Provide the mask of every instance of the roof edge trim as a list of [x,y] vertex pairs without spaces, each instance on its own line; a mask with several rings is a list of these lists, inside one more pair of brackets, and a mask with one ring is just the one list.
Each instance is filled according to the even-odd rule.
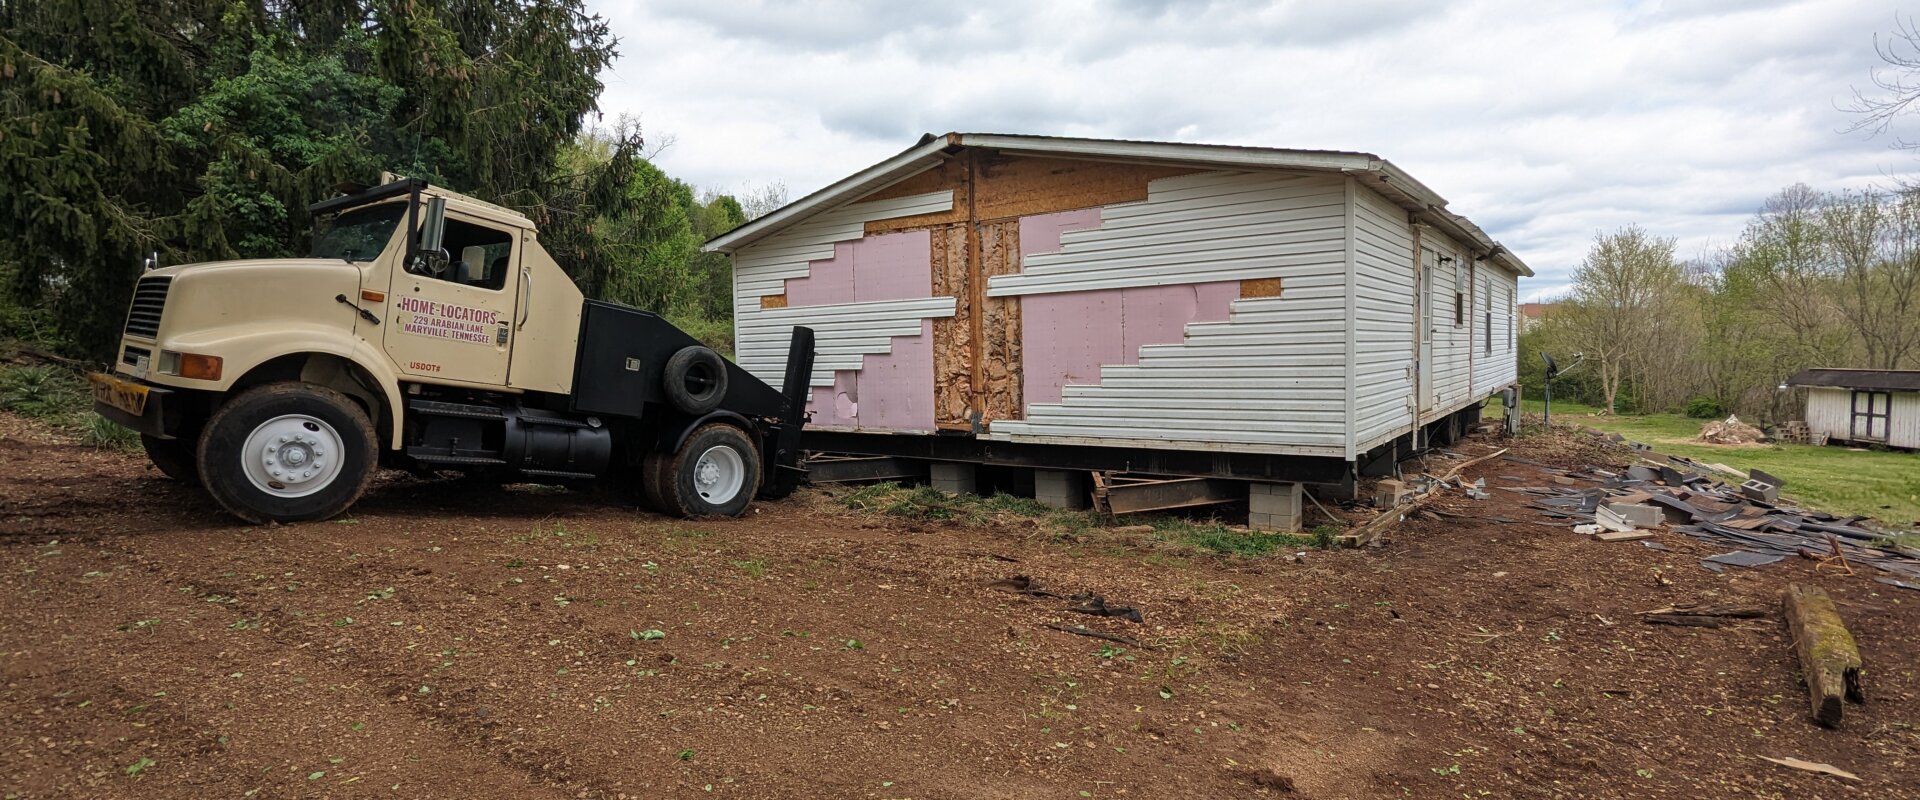
[[[954,144],[950,135],[934,137],[873,166],[825,187],[759,218],[747,222],[734,230],[708,241],[702,248],[703,252],[731,252],[793,222],[801,221],[840,202],[867,184],[886,180],[896,172],[909,171],[915,174],[941,156],[943,151]],[[872,191],[885,187],[875,186]]]

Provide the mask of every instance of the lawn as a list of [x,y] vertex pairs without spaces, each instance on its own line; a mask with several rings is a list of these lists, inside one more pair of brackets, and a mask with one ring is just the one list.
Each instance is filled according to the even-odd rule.
[[[1784,494],[1815,507],[1837,513],[1870,515],[1894,525],[1913,526],[1920,520],[1920,454],[1906,452],[1855,450],[1840,446],[1774,445],[1737,447],[1706,444],[1695,440],[1705,422],[1675,414],[1596,416],[1597,408],[1567,401],[1556,401],[1553,410],[1554,419],[1621,434],[1629,439],[1650,445],[1660,452],[1706,462],[1721,463],[1743,471],[1757,468],[1788,481]],[[1544,404],[1531,398],[1521,407],[1529,416],[1541,413]]]

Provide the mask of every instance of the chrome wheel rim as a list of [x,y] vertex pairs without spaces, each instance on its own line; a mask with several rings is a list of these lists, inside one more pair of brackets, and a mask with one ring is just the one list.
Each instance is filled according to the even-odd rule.
[[340,475],[344,453],[343,442],[336,430],[325,421],[309,415],[291,414],[268,419],[250,433],[240,454],[241,466],[251,484],[261,491],[277,497],[290,498],[304,497],[325,490]]

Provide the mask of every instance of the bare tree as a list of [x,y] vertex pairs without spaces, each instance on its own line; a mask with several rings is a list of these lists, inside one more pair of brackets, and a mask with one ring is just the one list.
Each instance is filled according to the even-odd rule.
[[776,181],[756,186],[749,184],[738,198],[748,220],[756,219],[788,204],[788,190],[783,182]]
[[[1884,64],[1871,70],[1872,91],[1854,88],[1851,101],[1844,109],[1859,116],[1846,130],[1879,135],[1892,130],[1896,120],[1920,108],[1920,28],[1911,17],[1895,18],[1895,32],[1886,36],[1875,35],[1875,51]],[[1894,146],[1903,149],[1920,149],[1920,143],[1896,137]]]
[[1573,294],[1565,309],[1573,342],[1595,363],[1607,413],[1615,413],[1624,379],[1634,375],[1649,375],[1668,339],[1682,328],[1688,281],[1684,270],[1674,257],[1675,240],[1651,236],[1637,226],[1629,226],[1610,234],[1598,234],[1587,256],[1574,275]]
[[1833,283],[1831,296],[1841,319],[1863,348],[1867,367],[1883,369],[1897,368],[1920,343],[1920,266],[1915,263],[1914,241],[1920,221],[1912,218],[1920,204],[1910,193],[1893,198],[1874,192],[1848,193],[1830,198],[1821,210],[1820,221]]

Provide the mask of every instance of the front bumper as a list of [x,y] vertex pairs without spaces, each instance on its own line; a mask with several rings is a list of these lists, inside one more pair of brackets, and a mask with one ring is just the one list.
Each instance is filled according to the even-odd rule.
[[[115,423],[145,435],[163,439],[174,439],[183,432],[185,398],[176,390],[140,381],[128,380],[120,376],[90,375],[93,384],[95,400],[94,409],[97,414]],[[107,398],[102,380],[137,386],[144,390],[145,400],[137,412],[122,407]]]

